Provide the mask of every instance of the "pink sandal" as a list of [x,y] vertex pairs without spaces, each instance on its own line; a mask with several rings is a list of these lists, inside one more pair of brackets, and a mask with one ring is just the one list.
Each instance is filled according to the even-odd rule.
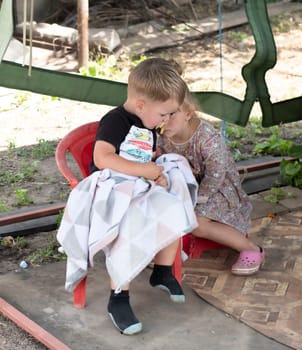
[[238,275],[249,275],[253,274],[258,271],[264,260],[265,255],[263,250],[260,246],[260,252],[252,251],[242,251],[239,256],[236,262],[232,267],[232,273]]

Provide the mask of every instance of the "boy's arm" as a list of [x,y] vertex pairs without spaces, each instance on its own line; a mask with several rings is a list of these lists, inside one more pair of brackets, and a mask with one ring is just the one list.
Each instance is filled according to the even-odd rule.
[[151,180],[155,180],[162,174],[163,167],[157,165],[153,162],[141,163],[128,160],[122,157],[115,153],[115,147],[111,144],[105,141],[98,140],[96,141],[93,154],[94,162],[97,168],[101,170],[107,168],[129,175],[141,177]]

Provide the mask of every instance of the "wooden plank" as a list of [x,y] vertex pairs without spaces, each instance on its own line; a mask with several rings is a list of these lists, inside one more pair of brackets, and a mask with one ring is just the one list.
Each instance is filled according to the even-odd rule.
[[279,166],[281,162],[283,159],[288,160],[295,160],[295,158],[289,157],[285,157],[283,158],[273,159],[273,160],[262,162],[257,163],[253,164],[250,164],[246,166],[242,165],[237,167],[240,174],[258,171],[261,170],[267,169]]
[[14,223],[43,217],[57,214],[62,210],[63,210],[65,206],[66,205],[61,203],[59,204],[50,205],[48,206],[35,209],[31,208],[24,211],[14,212],[7,214],[2,214],[0,217],[0,226],[6,225]]
[[45,345],[49,350],[72,350],[68,346],[55,337],[50,333],[33,321],[10,304],[0,297],[0,311],[4,316],[8,318],[12,321],[19,327],[32,336],[41,343]]
[[[198,21],[184,23],[178,26],[184,27],[187,23],[187,30],[182,32],[176,31],[163,32],[154,26],[152,32],[148,35],[146,30],[144,35],[139,34],[122,40],[122,45],[134,53],[139,54],[157,49],[180,45],[190,40],[195,40],[210,34],[217,33],[219,29],[219,22],[218,17],[211,17],[209,18]],[[223,14],[222,21],[222,28],[223,30],[249,23],[244,9],[239,10]],[[302,10],[302,3],[273,3],[268,5],[268,10],[269,16],[272,16],[286,12]],[[149,21],[145,27],[152,25]]]
[[59,215],[52,215],[30,220],[26,220],[21,222],[14,222],[7,225],[0,226],[0,237],[13,236],[11,237],[25,236],[37,233],[49,232],[57,229],[58,227],[57,220]]

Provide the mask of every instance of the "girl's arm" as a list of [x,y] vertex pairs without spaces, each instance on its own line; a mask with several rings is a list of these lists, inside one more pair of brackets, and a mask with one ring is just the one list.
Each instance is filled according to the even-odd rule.
[[198,194],[200,198],[199,203],[206,202],[207,198],[212,194],[218,192],[219,189],[224,181],[226,172],[227,171],[228,150],[220,134],[216,133],[210,136],[206,141],[201,144],[201,151],[204,161],[204,170],[205,168],[204,176],[200,184]]
[[156,151],[154,155],[154,159],[156,159],[163,154],[162,150],[158,147],[157,146]]

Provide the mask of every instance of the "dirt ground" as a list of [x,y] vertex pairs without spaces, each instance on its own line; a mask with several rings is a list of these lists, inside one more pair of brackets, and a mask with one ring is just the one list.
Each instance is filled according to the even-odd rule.
[[[65,201],[70,191],[69,185],[56,168],[54,154],[42,160],[37,159],[31,151],[34,145],[46,141],[46,147],[54,149],[59,140],[70,130],[89,121],[99,120],[110,107],[52,98],[26,92],[4,89],[0,87],[1,122],[6,126],[0,129],[0,208],[7,207],[9,212],[19,210],[16,197],[16,189],[26,189],[33,202],[21,207],[32,207]],[[159,51],[151,54],[172,57],[182,63],[184,68],[183,76],[192,90],[211,90],[220,91],[223,82],[223,91],[243,100],[245,91],[245,84],[241,76],[241,67],[251,59],[254,52],[254,40],[247,25],[224,33],[222,47],[223,60],[219,59],[219,41],[216,35],[196,41],[189,42],[182,46]],[[277,16],[272,19],[272,25],[278,51],[278,60],[276,66],[267,73],[267,82],[272,102],[278,101],[302,95],[302,78],[300,66],[302,61],[301,36],[302,10]],[[7,244],[0,244],[0,275],[20,269],[19,264],[40,249],[54,244],[56,231],[52,231],[25,236],[27,244],[23,244],[15,238],[8,238]],[[10,325],[0,314],[0,349],[45,349],[39,344],[34,343],[27,346],[24,339],[30,342],[30,338],[20,333],[19,337],[25,342],[19,347],[22,342],[7,344],[7,336]],[[26,180],[19,179],[9,185],[3,185],[7,173],[16,174],[23,172],[26,165],[32,173]],[[301,138],[302,133],[302,122],[279,126],[285,133]],[[242,152],[251,152],[253,145],[242,145]],[[259,117],[260,111],[257,104],[250,115]],[[45,258],[42,263],[48,263],[52,258]],[[34,263],[28,267],[34,269]],[[264,136],[260,136],[256,143]]]

